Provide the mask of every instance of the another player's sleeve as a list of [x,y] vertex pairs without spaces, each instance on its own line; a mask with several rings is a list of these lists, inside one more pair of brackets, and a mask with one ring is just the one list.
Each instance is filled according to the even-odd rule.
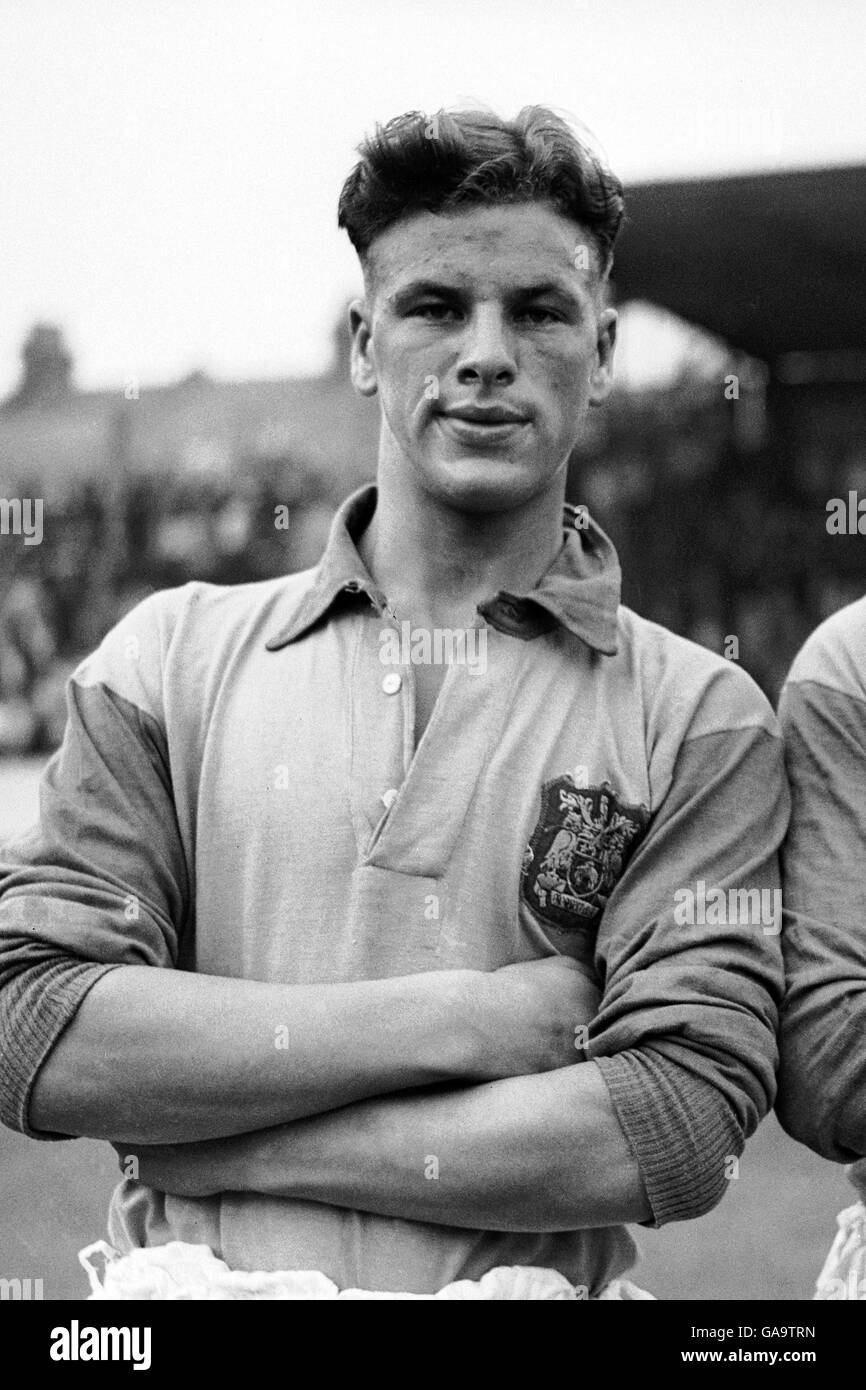
[[600,1067],[622,1127],[638,1161],[653,1214],[650,1226],[698,1216],[715,1206],[738,1173],[737,1162],[745,1141],[772,1105],[775,1096],[776,1034],[783,979],[780,942],[780,886],[778,850],[787,825],[789,803],[779,731],[769,704],[748,677],[734,667],[715,670],[700,697],[674,757],[671,778],[646,834],[607,904],[599,933],[598,962],[604,978],[603,1002],[591,1030],[586,1055]]
[[847,1163],[866,1155],[866,693],[863,689],[862,639],[866,631],[865,616],[852,660],[846,661],[844,634],[835,624],[818,630],[796,662],[779,703],[792,797],[791,823],[782,854],[786,917],[784,940],[787,986],[782,1012],[781,1055],[777,1109],[781,1123],[790,1135],[828,1158]]
[[74,672],[67,685],[67,725],[62,745],[41,778],[39,823],[0,849],[0,1121],[34,1138],[63,1138],[34,1132],[27,1121],[30,1096],[38,1072],[90,988],[109,970],[127,964],[173,967],[178,963],[179,942],[190,920],[189,874],[176,818],[161,695],[161,649],[165,641],[168,606],[176,590],[148,598],[128,615]]

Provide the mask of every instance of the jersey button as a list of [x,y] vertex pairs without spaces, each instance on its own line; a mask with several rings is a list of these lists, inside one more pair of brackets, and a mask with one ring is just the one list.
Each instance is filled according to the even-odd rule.
[[401,689],[402,683],[402,678],[397,672],[393,672],[386,675],[382,682],[382,689],[386,694],[391,695],[395,694]]
[[397,789],[391,788],[382,794],[381,799],[387,810],[390,810],[397,798],[399,793]]

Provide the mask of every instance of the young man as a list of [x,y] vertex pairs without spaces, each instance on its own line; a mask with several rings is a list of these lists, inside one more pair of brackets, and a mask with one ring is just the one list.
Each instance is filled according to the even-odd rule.
[[[848,1174],[862,1198],[866,1198],[866,884],[864,877],[866,822],[866,599],[861,599],[831,616],[816,629],[795,659],[782,692],[779,705],[792,798],[791,823],[782,854],[786,919],[784,942],[787,987],[782,1015],[778,1115],[788,1133],[825,1157],[852,1165]],[[866,1214],[859,1203],[840,1214],[840,1235],[823,1272],[819,1297],[866,1300]]]
[[[720,1200],[744,1142],[773,1102],[781,958],[773,919],[744,920],[732,903],[774,890],[788,806],[779,739],[768,702],[738,668],[619,607],[620,573],[612,544],[580,508],[563,509],[567,463],[586,416],[611,390],[616,317],[604,294],[623,206],[621,189],[562,120],[536,106],[507,123],[485,113],[407,115],[376,131],[342,190],[339,216],[362,260],[365,296],[351,307],[354,386],[382,403],[378,479],[343,505],[316,571],[229,589],[196,583],[146,599],[71,678],[67,737],[43,780],[41,825],[8,850],[2,901],[3,1119],[36,1138],[91,1135],[115,1142],[126,1173],[111,1205],[110,1237],[123,1253],[175,1241],[208,1246],[234,1271],[318,1271],[333,1287],[430,1295],[501,1268],[552,1270],[553,1289],[603,1294],[636,1256],[625,1222],[655,1225],[702,1214]],[[435,661],[454,638],[465,660]]]

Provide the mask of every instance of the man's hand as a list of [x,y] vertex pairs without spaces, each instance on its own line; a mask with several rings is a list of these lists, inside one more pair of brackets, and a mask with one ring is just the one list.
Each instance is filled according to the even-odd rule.
[[553,956],[507,966],[472,980],[470,1002],[483,1078],[493,1080],[545,1072],[584,1061],[582,1048],[586,1038],[585,1029],[598,1010],[601,990],[570,957]]

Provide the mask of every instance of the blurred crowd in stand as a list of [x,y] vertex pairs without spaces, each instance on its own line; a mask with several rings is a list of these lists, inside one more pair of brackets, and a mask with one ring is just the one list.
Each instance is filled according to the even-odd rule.
[[717,380],[701,382],[687,378],[666,391],[623,395],[590,417],[591,431],[572,463],[568,498],[584,504],[616,543],[623,570],[623,602],[645,616],[743,665],[774,704],[796,650],[819,622],[866,591],[866,545],[862,536],[827,533],[827,502],[857,487],[866,498],[866,398],[863,391],[742,390],[737,399],[727,399]]
[[[787,406],[758,391],[728,401],[717,384],[689,379],[663,391],[619,395],[605,410],[590,413],[590,432],[571,462],[569,498],[584,503],[617,544],[624,572],[623,601],[644,615],[739,662],[774,700],[797,647],[821,619],[866,590],[862,537],[827,534],[826,501],[866,482],[866,455],[858,421],[835,438],[794,418]],[[166,475],[91,481],[63,503],[46,496],[43,544],[26,547],[20,538],[0,538],[0,753],[42,751],[60,742],[65,716],[63,689],[68,673],[118,619],[148,592],[198,579],[223,584],[262,579],[313,565],[323,549],[335,501],[321,477],[296,460],[281,458],[240,467],[229,476]],[[41,496],[40,478],[33,477],[24,495]],[[279,508],[287,508],[288,527],[279,524]],[[833,421],[847,418],[836,402]]]
[[[325,544],[334,509],[309,471],[287,462],[262,465],[256,472],[218,481],[207,477],[133,477],[105,487],[91,481],[62,503],[45,500],[42,544],[29,546],[13,535],[0,539],[0,754],[44,751],[59,744],[65,723],[65,680],[82,656],[96,647],[107,630],[148,593],[196,579],[221,584],[255,581],[314,565]],[[42,496],[38,477],[29,481],[27,497]]]

